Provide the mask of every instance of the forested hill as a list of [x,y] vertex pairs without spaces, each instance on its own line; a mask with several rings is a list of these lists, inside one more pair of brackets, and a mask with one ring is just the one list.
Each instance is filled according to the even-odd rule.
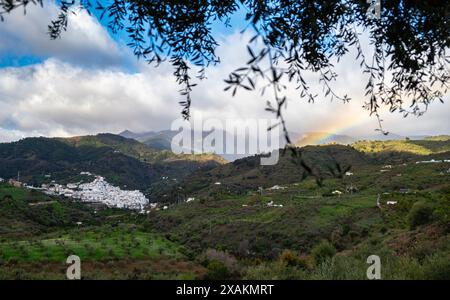
[[214,161],[221,164],[226,163],[224,159],[217,155],[211,154],[194,154],[196,155],[182,154],[178,155],[173,153],[171,150],[163,149],[163,150],[149,146],[132,138],[129,138],[118,135],[107,133],[102,133],[102,134],[86,136],[80,136],[68,138],[59,138],[59,140],[69,144],[70,145],[78,147],[82,146],[101,147],[109,147],[124,154],[149,163],[155,163],[179,160],[188,160],[201,162]]
[[[347,146],[337,144],[317,146],[308,146],[300,148],[304,162],[311,168],[314,174],[323,178],[342,177],[346,171],[353,172],[359,170],[382,166],[388,164],[394,164],[414,163],[418,161],[435,159],[440,160],[450,159],[450,141],[439,139],[417,140],[388,141],[380,141],[376,142],[368,141],[360,142]],[[219,190],[228,189],[245,192],[244,190],[292,183],[301,181],[308,172],[297,161],[293,160],[289,151],[284,154],[280,151],[280,158],[278,163],[272,166],[260,166],[260,155],[244,158],[225,165],[220,166],[211,170],[201,170],[194,173],[183,181],[183,189],[192,193],[202,190]],[[214,185],[217,181],[222,184]]]
[[[19,172],[22,181],[29,184],[38,185],[49,180],[63,181],[74,180],[80,172],[86,171],[106,177],[109,182],[130,189],[136,189],[145,190],[165,177],[169,176],[174,179],[180,180],[192,172],[204,168],[217,167],[220,163],[213,159],[183,159],[183,157],[173,157],[169,159],[164,155],[136,141],[108,134],[89,137],[81,137],[69,139],[51,138],[27,138],[17,142],[0,144],[0,177],[7,178],[16,178]],[[152,163],[146,162],[147,157]]]

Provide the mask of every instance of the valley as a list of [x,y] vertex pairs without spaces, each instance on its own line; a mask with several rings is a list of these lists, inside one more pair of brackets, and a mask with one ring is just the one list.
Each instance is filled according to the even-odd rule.
[[[423,140],[377,141],[361,141],[348,146],[333,144],[300,148],[303,158],[322,179],[321,184],[286,152],[275,166],[259,166],[259,156],[248,157],[229,163],[203,162],[179,160],[184,164],[190,164],[190,169],[182,176],[176,171],[178,158],[156,163],[146,162],[130,149],[140,149],[141,153],[159,152],[132,140],[124,142],[134,145],[108,145],[104,141],[94,146],[91,141],[75,145],[71,142],[48,139],[28,139],[14,143],[0,145],[1,178],[15,178],[19,166],[22,180],[29,185],[56,182],[63,184],[78,181],[82,171],[105,177],[112,185],[125,190],[135,187],[151,197],[156,205],[145,208],[148,213],[116,207],[103,207],[57,195],[47,195],[38,190],[0,183],[0,279],[65,279],[66,256],[73,254],[80,256],[82,263],[82,276],[86,279],[366,279],[367,256],[374,254],[381,257],[383,279],[450,279],[450,141],[444,137]],[[137,183],[131,182],[142,173],[147,175]],[[107,156],[109,163],[102,165]]]

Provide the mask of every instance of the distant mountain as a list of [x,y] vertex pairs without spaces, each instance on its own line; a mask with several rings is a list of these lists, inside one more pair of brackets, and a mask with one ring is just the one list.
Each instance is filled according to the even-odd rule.
[[119,152],[148,163],[156,163],[174,161],[184,160],[204,162],[207,161],[214,161],[218,163],[227,163],[219,156],[211,154],[197,154],[193,155],[189,154],[181,154],[179,155],[174,153],[170,150],[163,150],[157,149],[131,138],[127,138],[123,136],[107,133],[90,136],[83,136],[67,138],[58,138],[62,141],[74,146],[110,147]]
[[128,130],[119,133],[120,136],[134,139],[141,142],[154,149],[159,150],[171,150],[171,142],[173,137],[178,133],[177,131],[165,130],[157,132],[151,131],[139,133],[132,132]]
[[75,147],[88,146],[97,148],[102,147],[109,147],[128,156],[147,162],[158,162],[172,157],[175,155],[170,152],[162,152],[152,148],[131,138],[127,138],[122,136],[106,133],[102,134],[87,136],[80,136],[68,138],[56,138],[59,140]]
[[125,130],[118,134],[119,135],[123,137],[128,138],[137,139],[137,137],[135,133],[128,130]]
[[428,136],[425,138],[424,138],[425,140],[438,141],[449,141],[450,139],[450,135],[438,135],[436,136]]
[[[140,133],[136,133],[126,130],[119,134],[120,136],[137,140],[156,150],[160,150],[162,151],[166,150],[171,151],[171,143],[174,136],[180,132],[177,131],[165,130],[157,132],[152,131]],[[221,153],[216,155],[223,158],[224,160],[229,162],[238,159],[254,155],[256,153],[243,153],[239,154],[233,153]],[[222,134],[223,138],[222,142],[225,148],[227,144],[227,138],[233,137],[225,131],[222,131],[218,134]],[[284,147],[285,143],[284,137],[280,137],[279,143],[280,147]],[[211,130],[210,132],[204,131],[200,134],[203,138],[211,134]]]
[[433,138],[431,136],[427,135],[410,135],[412,136],[407,136],[409,139],[414,140],[424,140],[429,138]]
[[[224,164],[220,157],[211,154],[197,155],[176,155],[168,151],[158,151],[133,139],[111,134],[101,134],[94,136],[87,136],[68,138],[27,138],[17,142],[0,144],[0,178],[15,178],[19,171],[22,180],[30,184],[37,185],[54,180],[61,183],[78,181],[80,172],[86,171],[103,176],[112,184],[129,189],[138,189],[146,193],[152,201],[164,201],[182,192],[186,195],[201,190],[208,194],[224,188],[245,192],[246,188],[254,189],[260,186],[267,187],[279,184],[298,182],[306,174],[305,167],[293,163],[289,150],[285,155],[281,154],[279,162],[272,166],[260,166],[260,155],[255,155]],[[441,136],[420,140],[360,141],[348,146],[334,144],[318,146],[307,146],[302,148],[302,156],[314,173],[326,177],[350,167],[355,168],[363,166],[415,161],[428,155],[427,159],[437,157],[448,160],[450,153],[450,137]],[[216,181],[222,184],[215,185]]]
[[372,141],[381,141],[394,140],[398,140],[405,139],[405,136],[400,135],[395,133],[390,132],[386,135],[382,134],[383,133],[367,135],[360,136],[356,136],[355,139],[359,141],[367,140]]

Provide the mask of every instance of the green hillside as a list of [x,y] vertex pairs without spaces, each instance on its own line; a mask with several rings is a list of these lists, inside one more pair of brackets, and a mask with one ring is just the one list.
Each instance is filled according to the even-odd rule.
[[378,141],[360,141],[351,145],[359,151],[367,153],[378,153],[399,152],[410,153],[420,155],[427,155],[445,152],[450,152],[450,139],[446,136],[436,136],[438,137],[433,137],[422,140],[400,140]]
[[[160,231],[171,232],[183,245],[201,254],[205,249],[217,249],[233,257],[239,258],[241,262],[237,272],[245,279],[365,279],[366,259],[370,254],[377,254],[382,258],[384,279],[450,279],[450,218],[450,175],[447,171],[450,167],[449,162],[436,165],[412,164],[394,166],[389,172],[381,172],[381,166],[367,166],[358,168],[353,175],[338,179],[334,178],[326,179],[323,187],[319,188],[313,179],[284,185],[278,190],[265,190],[262,195],[255,189],[247,189],[247,194],[235,194],[223,189],[211,195],[191,194],[197,198],[194,202],[177,205],[171,209],[149,215],[149,220]],[[377,208],[376,200],[380,194],[381,209]],[[270,201],[283,207],[269,207]],[[342,195],[332,195],[335,190],[343,191]],[[396,205],[387,205],[386,201],[396,201]],[[355,187],[351,191],[345,192],[349,186]]]
[[21,180],[29,184],[39,186],[43,183],[53,180],[62,183],[79,179],[79,173],[85,171],[104,176],[110,183],[129,189],[138,189],[143,191],[156,189],[164,176],[173,179],[169,184],[165,181],[164,186],[170,186],[175,180],[179,180],[200,169],[209,169],[219,165],[224,161],[219,157],[207,154],[201,155],[188,155],[178,156],[168,152],[156,151],[137,141],[110,134],[102,134],[95,136],[78,137],[68,139],[28,138],[12,143],[0,143],[0,177],[7,178],[16,178],[19,171]]
[[[21,180],[32,185],[38,185],[51,180],[56,180],[59,182],[64,182],[72,179],[78,176],[80,172],[87,171],[103,176],[116,185],[124,186],[125,185],[132,189],[144,189],[151,183],[159,179],[161,175],[161,168],[150,165],[128,156],[118,153],[111,148],[101,147],[100,148],[88,146],[73,147],[56,139],[42,138],[28,138],[17,142],[0,144],[0,177],[7,178],[15,178],[20,170]],[[45,176],[50,174],[50,178]]]
[[81,136],[69,138],[60,138],[58,139],[72,146],[79,147],[86,146],[99,148],[100,147],[109,147],[125,155],[150,163],[158,163],[166,161],[185,160],[203,162],[211,161],[219,163],[223,163],[227,162],[219,156],[212,154],[195,154],[190,155],[184,154],[178,155],[169,150],[162,150],[155,148],[153,148],[145,144],[130,138],[126,138],[119,135],[105,133],[91,136]]
[[57,198],[45,195],[37,191],[14,187],[4,184],[0,184],[0,236],[5,237],[11,236],[16,237],[31,237],[37,234],[46,232],[48,228],[55,227],[74,227],[77,221],[94,224],[99,224],[93,217],[94,215],[91,209],[79,203],[68,201],[63,201]]
[[67,266],[64,261],[71,254],[77,254],[83,263],[83,279],[135,279],[142,278],[167,279],[171,278],[190,279],[201,277],[205,272],[204,268],[186,257],[180,245],[167,239],[160,234],[149,231],[148,227],[141,225],[143,219],[136,218],[127,211],[115,209],[107,209],[95,214],[88,205],[46,196],[38,192],[0,184],[0,279],[64,279]]
[[[318,146],[308,146],[300,148],[304,162],[312,169],[312,177],[317,176],[324,179],[343,176],[346,170],[352,172],[376,166],[378,167],[388,164],[394,164],[413,163],[420,160],[441,159],[450,159],[450,141],[419,140],[415,141],[394,141],[372,142],[359,142],[349,146],[335,144]],[[199,170],[186,177],[180,185],[185,193],[213,194],[219,191],[226,190],[242,193],[246,193],[249,188],[254,190],[260,187],[269,187],[277,185],[299,182],[309,173],[305,172],[305,168],[298,164],[298,160],[293,160],[290,151],[284,152],[280,150],[280,157],[277,164],[265,166],[260,165],[260,156],[258,155],[237,160],[231,163],[207,170]],[[171,189],[159,189],[160,195],[168,195],[167,199],[179,197],[179,191]],[[215,185],[218,181],[221,185]]]
[[[277,164],[264,166],[260,165],[260,156],[258,155],[237,160],[231,163],[209,170],[200,170],[192,174],[183,181],[182,186],[184,191],[191,192],[196,192],[202,190],[206,193],[213,193],[217,190],[228,189],[238,192],[245,193],[248,188],[253,189],[260,187],[270,187],[274,185],[291,183],[301,181],[303,177],[306,173],[304,168],[299,165],[297,160],[293,159],[290,151],[284,152],[280,150],[280,156]],[[332,176],[332,172],[338,172],[338,168],[342,170],[346,168],[355,168],[361,166],[372,165],[375,161],[368,156],[348,146],[338,145],[326,145],[324,146],[307,146],[302,149],[302,156],[307,165],[311,167],[314,173],[324,178]],[[213,184],[220,181],[221,185],[215,185]]]

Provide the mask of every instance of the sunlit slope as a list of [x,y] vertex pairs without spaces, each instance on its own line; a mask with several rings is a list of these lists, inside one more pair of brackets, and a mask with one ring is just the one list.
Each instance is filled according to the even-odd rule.
[[437,137],[433,137],[422,140],[411,140],[407,139],[403,140],[375,141],[361,141],[355,142],[352,146],[359,151],[367,153],[397,152],[403,152],[415,154],[420,155],[427,155],[441,153],[450,151],[450,136],[439,136]]

